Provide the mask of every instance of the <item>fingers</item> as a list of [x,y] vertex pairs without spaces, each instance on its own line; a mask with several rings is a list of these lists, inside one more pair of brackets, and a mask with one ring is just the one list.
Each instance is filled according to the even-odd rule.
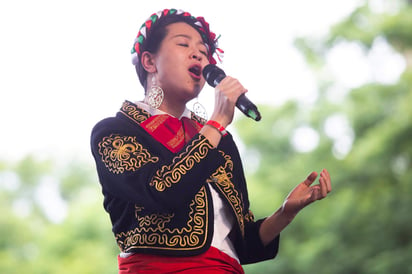
[[331,187],[331,183],[330,176],[327,170],[325,169],[321,172],[319,180],[320,190],[320,195],[321,193],[320,199],[322,199],[326,197],[329,192],[331,192],[332,188]]
[[325,198],[332,189],[331,185],[331,181],[329,173],[326,169],[323,169],[320,174],[319,180],[319,184],[318,184],[311,186],[311,185],[316,179],[318,174],[314,171],[307,177],[303,183],[304,184],[312,189],[312,193],[311,197],[312,201],[317,200],[319,200]]
[[325,198],[328,192],[327,189],[327,185],[326,181],[324,177],[320,177],[319,179],[320,187],[320,199],[321,199]]
[[239,81],[232,77],[228,76],[223,79],[219,85],[219,88],[221,92],[227,96],[232,103],[236,103],[237,99],[242,93],[246,93],[247,91]]
[[327,183],[327,188],[328,192],[331,192],[332,191],[331,180],[329,172],[325,169],[321,172],[323,173]]
[[320,177],[324,179],[326,184],[326,189],[328,193],[331,192],[332,188],[331,184],[331,180],[329,172],[325,169],[323,169],[321,173]]
[[222,126],[226,127],[232,122],[234,114],[236,101],[242,93],[244,93],[247,91],[237,79],[228,76],[223,79],[215,89],[215,106],[211,118],[219,122]]

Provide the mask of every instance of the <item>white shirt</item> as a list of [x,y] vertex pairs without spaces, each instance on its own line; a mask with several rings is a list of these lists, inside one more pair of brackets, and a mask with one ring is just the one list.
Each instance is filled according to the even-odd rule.
[[238,261],[239,260],[234,247],[229,237],[230,232],[233,227],[235,221],[233,216],[230,212],[228,207],[224,204],[222,199],[217,192],[213,187],[209,186],[212,196],[214,211],[214,232],[211,245],[216,248],[227,254]]

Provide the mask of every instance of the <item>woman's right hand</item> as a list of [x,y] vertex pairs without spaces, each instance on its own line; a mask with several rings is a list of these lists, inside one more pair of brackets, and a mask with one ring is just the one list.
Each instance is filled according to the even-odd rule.
[[236,102],[240,95],[247,92],[247,91],[239,81],[233,77],[227,76],[216,86],[215,91],[215,103],[214,110],[210,118],[212,120],[219,122],[223,127],[227,127],[233,120]]

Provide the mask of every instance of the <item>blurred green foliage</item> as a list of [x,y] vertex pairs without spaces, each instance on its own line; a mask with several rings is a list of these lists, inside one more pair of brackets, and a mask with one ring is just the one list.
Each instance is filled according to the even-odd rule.
[[[319,95],[316,103],[308,104],[291,101],[279,107],[259,106],[263,117],[262,121],[251,126],[249,119],[239,119],[234,126],[244,147],[242,153],[246,169],[252,208],[257,218],[267,216],[279,207],[290,190],[313,170],[318,171],[326,167],[330,172],[333,182],[333,191],[329,197],[303,210],[281,236],[280,252],[275,260],[245,266],[246,273],[363,273],[412,273],[412,198],[412,107],[412,69],[411,65],[412,39],[412,8],[406,2],[398,1],[398,10],[379,14],[372,12],[367,3],[331,29],[326,37],[317,39],[299,38],[296,43],[319,81]],[[53,159],[42,160],[31,155],[17,162],[0,161],[0,203],[2,210],[0,217],[0,273],[64,273],[117,273],[117,250],[113,237],[109,218],[103,209],[101,192],[91,158],[87,163],[74,159],[59,166]],[[324,75],[326,54],[342,41],[359,43],[368,53],[378,37],[404,57],[406,68],[396,83],[390,84],[371,82],[352,90],[340,101],[331,100],[329,95],[333,86],[333,79]],[[298,129],[310,129],[318,138],[318,144],[308,151],[299,150],[292,141]],[[52,203],[51,195],[60,198],[60,208]],[[51,185],[56,186],[57,192],[40,192]],[[299,135],[304,142],[307,136]],[[53,209],[57,216],[48,213]]]
[[[398,1],[398,10],[387,13],[373,13],[367,4],[354,11],[347,19],[332,27],[328,36],[318,40],[300,38],[295,41],[319,80],[319,97],[314,104],[301,106],[296,102],[290,102],[277,109],[267,107],[263,109],[264,120],[251,130],[246,119],[239,121],[236,127],[246,147],[246,161],[248,152],[253,152],[253,161],[259,161],[257,170],[248,176],[248,182],[253,190],[251,196],[256,215],[265,216],[279,204],[288,191],[311,171],[326,168],[331,172],[334,190],[327,199],[316,203],[301,212],[290,226],[282,233],[280,253],[275,260],[244,267],[248,273],[412,273],[412,216],[409,212],[412,208],[412,110],[409,105],[412,100],[412,69],[411,65],[412,39],[412,9],[408,3]],[[355,42],[363,48],[366,55],[372,48],[377,38],[383,40],[404,58],[406,66],[398,81],[392,84],[370,82],[349,91],[343,101],[336,102],[330,95],[335,83],[324,71],[327,54],[340,43]],[[291,141],[295,129],[303,126],[313,128],[319,137],[319,145],[310,152],[295,152]],[[342,154],[338,149],[342,140],[350,141],[350,150]],[[335,129],[335,134],[331,134],[331,129]],[[346,123],[351,127],[345,130]]]
[[[96,181],[95,172],[92,165],[77,161],[67,162],[62,166],[58,165],[56,161],[39,159],[33,156],[28,156],[17,163],[10,163],[3,161],[0,165],[0,190],[2,214],[0,216],[0,273],[31,273],[35,274],[76,273],[117,273],[117,249],[111,231],[109,218],[102,209],[102,198],[100,194],[100,187]],[[44,184],[49,187],[48,181],[50,177],[54,178],[52,184],[57,184],[59,192],[45,192],[43,196],[38,193]],[[60,197],[61,201],[56,204],[51,196]],[[65,216],[56,218],[56,214]],[[48,214],[50,211],[58,213]]]

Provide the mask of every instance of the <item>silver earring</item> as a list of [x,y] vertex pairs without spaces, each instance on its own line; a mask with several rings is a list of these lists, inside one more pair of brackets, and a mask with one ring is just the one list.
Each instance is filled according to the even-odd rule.
[[161,87],[156,84],[156,80],[154,75],[153,74],[152,81],[152,85],[146,96],[146,100],[145,100],[148,105],[153,108],[158,109],[162,103],[164,98],[164,93]]
[[198,100],[198,98],[196,98],[196,102],[193,105],[193,112],[198,116],[206,120],[208,119],[208,117],[207,112],[205,108]]

